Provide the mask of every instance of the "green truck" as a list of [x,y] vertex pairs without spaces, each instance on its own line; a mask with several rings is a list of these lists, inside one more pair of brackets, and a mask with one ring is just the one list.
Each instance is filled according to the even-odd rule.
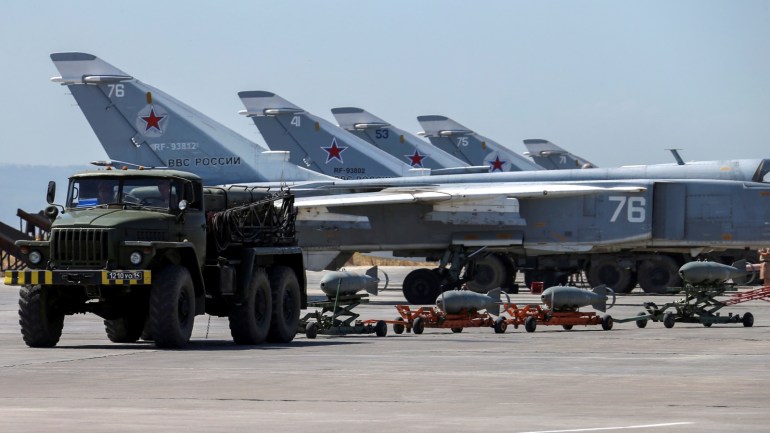
[[91,312],[103,318],[108,338],[113,342],[132,343],[140,339],[151,340],[161,348],[182,348],[190,341],[195,316],[205,314],[228,318],[232,337],[236,344],[285,343],[292,341],[298,329],[300,310],[308,304],[302,252],[296,242],[294,196],[287,191],[242,186],[204,187],[200,177],[183,171],[149,169],[115,170],[110,168],[76,174],[70,178],[65,205],[54,205],[56,184],[49,182],[46,213],[52,221],[50,237],[44,240],[26,240],[16,242],[24,254],[27,269],[5,272],[5,285],[20,285],[19,320],[24,341],[29,347],[54,347],[61,338],[64,316]]

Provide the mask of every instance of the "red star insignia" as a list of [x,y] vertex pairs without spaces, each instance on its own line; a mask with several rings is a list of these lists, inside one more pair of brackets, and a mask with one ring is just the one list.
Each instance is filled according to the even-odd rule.
[[142,120],[146,123],[146,127],[145,132],[153,128],[160,132],[161,132],[159,122],[167,116],[157,116],[154,112],[154,108],[151,108],[151,112],[150,112],[149,116],[140,116]]
[[414,153],[411,155],[404,155],[410,162],[411,167],[416,167],[423,168],[423,159],[430,155],[426,155],[420,154],[419,149],[415,149]]
[[496,156],[495,160],[490,162],[490,167],[491,171],[503,171],[503,165],[508,161],[500,160],[499,156]]
[[345,146],[341,147],[337,145],[335,136],[332,141],[331,146],[327,147],[322,147],[320,148],[327,152],[327,156],[326,163],[330,162],[333,159],[337,159],[340,163],[344,163],[340,154],[349,148]]

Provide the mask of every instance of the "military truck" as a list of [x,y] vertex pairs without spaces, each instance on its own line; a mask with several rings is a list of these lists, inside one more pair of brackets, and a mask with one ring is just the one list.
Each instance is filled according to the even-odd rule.
[[49,182],[46,213],[52,221],[50,239],[18,241],[18,245],[26,256],[27,270],[5,272],[5,284],[20,286],[19,320],[24,341],[29,347],[53,347],[61,338],[64,316],[91,312],[103,318],[108,339],[118,343],[132,343],[144,338],[163,348],[181,348],[187,344],[191,336],[195,316],[205,314],[228,318],[232,337],[236,344],[251,345],[265,342],[288,343],[297,333],[300,311],[308,304],[302,252],[296,242],[294,196],[287,191],[239,186],[223,187],[203,187],[200,177],[190,173],[172,170],[141,169],[121,170],[110,168],[76,174],[70,177],[65,205],[54,205],[56,184]]

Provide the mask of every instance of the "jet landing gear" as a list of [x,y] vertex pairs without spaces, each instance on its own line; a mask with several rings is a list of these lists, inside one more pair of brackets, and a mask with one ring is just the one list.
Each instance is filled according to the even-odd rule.
[[[433,304],[441,292],[459,287],[466,283],[471,290],[482,293],[499,287],[508,292],[512,292],[516,289],[513,283],[517,269],[506,255],[497,254],[480,255],[484,247],[468,255],[464,250],[458,248],[447,251],[442,258],[437,268],[431,269],[423,268],[414,270],[407,275],[403,283],[403,295],[409,303],[415,305]],[[465,268],[464,275],[460,275]]]

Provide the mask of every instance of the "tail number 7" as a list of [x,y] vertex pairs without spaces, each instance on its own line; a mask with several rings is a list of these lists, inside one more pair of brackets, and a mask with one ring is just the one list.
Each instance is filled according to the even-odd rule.
[[618,202],[617,206],[609,222],[616,222],[624,207],[626,208],[626,214],[628,222],[635,223],[641,223],[645,221],[646,217],[646,208],[645,210],[646,201],[645,197],[610,196],[608,199],[613,202]]

